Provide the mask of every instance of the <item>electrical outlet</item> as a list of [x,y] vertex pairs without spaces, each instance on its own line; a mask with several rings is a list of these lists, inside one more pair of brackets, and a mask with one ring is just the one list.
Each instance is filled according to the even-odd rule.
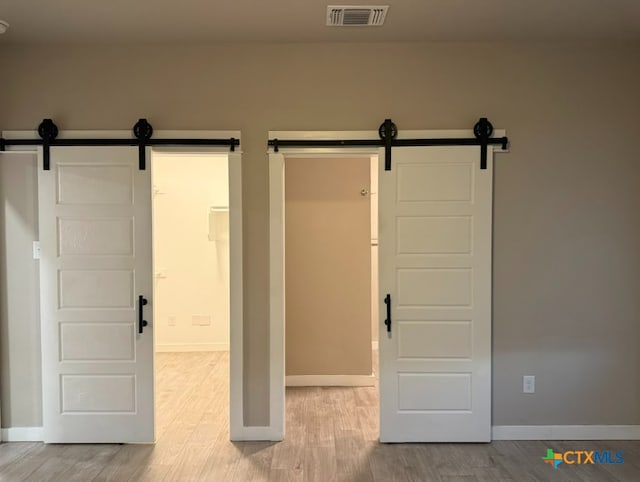
[[527,393],[530,394],[535,393],[535,376],[529,375],[527,376],[523,376],[523,393]]
[[168,318],[168,325],[171,326],[175,326],[176,324],[176,316],[172,315],[169,315]]
[[192,325],[197,326],[210,326],[211,324],[211,317],[207,315],[192,315]]

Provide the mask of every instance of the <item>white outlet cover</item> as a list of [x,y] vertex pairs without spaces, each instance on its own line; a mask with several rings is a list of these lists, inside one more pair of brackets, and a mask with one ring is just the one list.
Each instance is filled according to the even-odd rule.
[[192,325],[197,326],[210,326],[211,324],[211,316],[207,315],[192,315]]
[[529,393],[527,394],[535,393],[535,376],[534,376],[528,375],[530,376],[523,376],[523,393]]

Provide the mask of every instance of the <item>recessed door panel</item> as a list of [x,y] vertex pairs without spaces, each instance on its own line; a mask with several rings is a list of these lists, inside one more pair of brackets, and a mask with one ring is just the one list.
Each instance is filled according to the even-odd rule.
[[471,410],[471,376],[467,373],[400,373],[398,377],[399,399],[399,411],[436,411]]
[[415,269],[397,269],[397,275],[398,293],[397,302],[399,306],[470,306],[472,297],[472,269],[413,268]]
[[[92,154],[86,151],[86,160],[78,163],[68,163],[60,162],[57,166],[58,179],[57,200],[59,204],[94,205],[130,205],[133,201],[133,172],[134,166],[122,163],[115,158],[113,163],[93,163]],[[60,151],[59,147],[56,151]]]
[[425,154],[425,164],[415,163],[400,163],[396,162],[395,167],[397,174],[397,202],[449,202],[453,201],[464,202],[473,202],[473,168],[471,162],[441,163],[430,158],[429,154]]
[[134,320],[129,323],[60,323],[60,331],[61,361],[133,361],[135,356],[135,345]]
[[134,235],[133,228],[133,219],[129,218],[104,219],[84,218],[60,218],[58,222],[58,228],[59,238],[58,242],[60,255],[93,255],[132,256]]
[[61,270],[59,274],[60,309],[81,308],[133,308],[134,286],[134,271],[106,270]]
[[409,216],[397,218],[397,254],[423,254],[427,255],[450,254],[470,254],[472,245],[471,230],[472,217],[468,216]]
[[397,323],[398,353],[398,358],[448,358],[469,359],[472,355],[472,336],[471,321],[402,321]]
[[131,375],[63,375],[61,379],[62,405],[62,413],[97,413],[114,414],[125,412],[133,413],[136,409],[135,396],[135,377]]

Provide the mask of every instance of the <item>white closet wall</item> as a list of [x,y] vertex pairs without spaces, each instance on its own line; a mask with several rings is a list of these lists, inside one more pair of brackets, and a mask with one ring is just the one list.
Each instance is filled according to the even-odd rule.
[[198,154],[155,153],[153,159],[154,211],[154,264],[156,347],[157,351],[194,351],[227,350],[229,343],[229,256],[228,233],[228,161],[226,155]]

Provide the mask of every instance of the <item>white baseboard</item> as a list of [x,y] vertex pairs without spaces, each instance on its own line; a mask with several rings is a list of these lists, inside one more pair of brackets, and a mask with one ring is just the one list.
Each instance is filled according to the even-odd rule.
[[39,442],[43,441],[43,427],[12,427],[10,428],[2,428],[1,433],[2,441],[7,442]]
[[[539,426],[492,426],[492,440],[640,440],[640,425],[569,425]],[[235,441],[279,441],[283,439],[282,434],[270,426],[250,426],[241,428],[237,433],[233,433],[231,438]],[[43,427],[12,427],[1,429],[2,441],[7,442],[41,442],[43,438]]]
[[229,351],[229,343],[195,343],[193,344],[156,344],[156,352],[190,352],[213,351]]
[[284,438],[282,432],[279,431],[269,426],[245,426],[231,433],[231,441],[282,441]]
[[[282,433],[268,426],[250,426],[241,428],[238,433],[233,433],[231,439],[234,441],[282,441],[283,437]],[[1,428],[1,436],[3,442],[43,442],[43,427],[11,427],[11,428]]]
[[539,426],[536,425],[532,426],[492,426],[492,439],[496,440],[640,440],[640,425],[559,425]]
[[377,341],[372,341],[372,350],[378,350],[379,348],[379,342]]
[[373,374],[371,375],[290,375],[285,377],[285,386],[295,386],[299,387],[304,386],[372,386],[375,384],[375,378]]

